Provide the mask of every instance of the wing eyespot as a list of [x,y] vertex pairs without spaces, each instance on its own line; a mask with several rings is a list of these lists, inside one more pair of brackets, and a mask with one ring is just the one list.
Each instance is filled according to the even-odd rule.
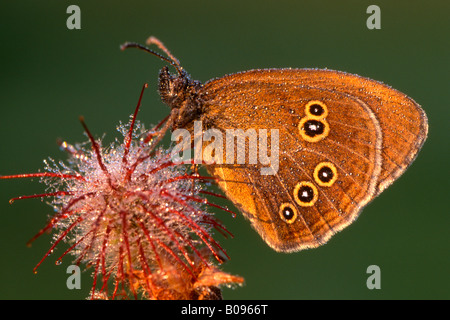
[[321,162],[315,167],[313,175],[315,182],[320,186],[325,187],[329,187],[333,185],[337,179],[338,176],[336,167],[330,162]]
[[307,116],[311,118],[324,119],[327,117],[328,113],[328,108],[326,104],[321,101],[317,100],[313,100],[308,102],[305,106],[305,113]]
[[301,181],[295,186],[293,194],[295,200],[298,205],[305,207],[313,206],[317,200],[318,198],[318,191],[316,187],[313,183],[306,181]]
[[312,117],[306,116],[300,120],[298,127],[301,137],[305,140],[309,142],[317,142],[322,140],[328,136],[330,129],[328,123],[323,119],[319,119]]
[[297,218],[298,214],[296,209],[295,206],[289,203],[283,203],[280,207],[279,214],[282,220],[289,224],[292,224]]

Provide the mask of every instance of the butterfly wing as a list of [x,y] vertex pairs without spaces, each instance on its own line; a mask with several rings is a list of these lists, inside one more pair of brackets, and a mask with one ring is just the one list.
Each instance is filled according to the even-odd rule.
[[[204,85],[201,95],[205,110],[202,121],[224,132],[230,129],[255,130],[255,131],[277,129],[279,152],[275,175],[261,175],[262,164],[231,165],[209,165],[209,171],[222,180],[219,184],[226,194],[246,216],[265,241],[275,250],[289,252],[324,244],[335,233],[351,223],[365,205],[398,177],[414,159],[426,137],[427,123],[425,114],[415,102],[403,94],[379,82],[346,73],[326,70],[298,69],[269,69],[244,72],[213,80]],[[311,108],[318,105],[324,109],[322,115],[316,115]],[[332,181],[319,181],[327,175],[333,177]]]

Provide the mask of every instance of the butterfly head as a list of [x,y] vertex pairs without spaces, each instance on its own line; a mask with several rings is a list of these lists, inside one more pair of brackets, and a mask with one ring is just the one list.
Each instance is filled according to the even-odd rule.
[[177,73],[170,73],[168,66],[161,68],[159,75],[159,93],[163,102],[171,108],[172,118],[172,130],[179,128],[187,128],[197,119],[199,119],[202,113],[202,105],[199,101],[198,97],[202,84],[198,81],[192,80],[187,72],[183,68],[177,69]]
[[128,42],[120,46],[122,50],[129,48],[136,48],[147,52],[165,61],[177,70],[177,74],[171,74],[167,65],[160,70],[159,77],[159,93],[163,102],[171,107],[173,116],[171,121],[173,125],[172,128],[182,127],[191,122],[201,113],[201,106],[198,102],[198,94],[202,86],[200,82],[192,80],[187,72],[182,68],[178,59],[174,57],[161,41],[154,37],[149,37],[146,43],[149,45],[155,45],[161,49],[166,55],[166,57],[138,43]]
[[195,86],[195,81],[192,81],[186,71],[181,68],[178,73],[172,75],[169,71],[169,68],[166,66],[160,70],[159,77],[159,93],[163,102],[169,106],[173,109],[180,109],[193,91],[193,87]]

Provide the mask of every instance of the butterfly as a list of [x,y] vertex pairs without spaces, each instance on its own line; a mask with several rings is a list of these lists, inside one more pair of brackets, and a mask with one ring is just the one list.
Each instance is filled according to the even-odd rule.
[[[397,179],[415,159],[427,136],[428,127],[426,114],[416,102],[404,94],[380,82],[349,73],[325,69],[258,69],[228,75],[202,83],[192,79],[161,41],[154,37],[149,37],[147,45],[157,45],[167,57],[137,43],[125,43],[121,49],[138,48],[157,56],[175,68],[176,73],[170,73],[167,65],[159,72],[159,91],[162,101],[172,109],[167,124],[172,130],[183,129],[193,132],[197,120],[207,129],[214,128],[225,135],[229,130],[258,131],[277,133],[277,153],[278,161],[272,174],[262,174],[263,163],[228,164],[213,162],[206,165],[208,172],[219,180],[218,184],[225,194],[244,215],[267,244],[276,251],[291,252],[317,247],[327,242],[331,236],[348,226],[357,218],[364,207]],[[270,140],[268,149],[273,150],[274,142],[267,138],[266,142]],[[251,151],[250,142],[243,147],[247,152]]]

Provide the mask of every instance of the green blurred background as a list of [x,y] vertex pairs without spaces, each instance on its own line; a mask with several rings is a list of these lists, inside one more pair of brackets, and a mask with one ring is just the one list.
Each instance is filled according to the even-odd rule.
[[[450,299],[449,204],[449,67],[450,1],[262,1],[99,1],[54,1],[1,1],[0,6],[1,59],[0,90],[1,115],[0,120],[0,175],[33,172],[43,167],[42,160],[49,156],[57,160],[66,158],[56,145],[57,137],[72,142],[86,141],[78,117],[83,114],[88,125],[97,137],[106,132],[106,142],[119,135],[115,130],[119,120],[126,121],[134,109],[143,83],[148,82],[151,89],[146,91],[139,119],[150,125],[163,118],[170,110],[159,101],[156,91],[158,71],[164,64],[148,54],[135,50],[120,52],[119,45],[127,40],[144,43],[149,34],[159,37],[180,60],[184,68],[196,79],[203,81],[226,74],[255,68],[276,67],[324,67],[355,73],[382,81],[413,97],[425,110],[429,118],[429,137],[417,159],[404,176],[365,209],[357,221],[320,248],[289,254],[276,253],[266,246],[241,215],[233,219],[225,212],[217,211],[217,215],[236,236],[228,241],[216,235],[232,259],[223,266],[224,271],[243,276],[246,282],[244,287],[224,290],[224,299]],[[49,247],[51,237],[45,234],[28,249],[25,244],[45,223],[53,209],[37,199],[19,201],[10,206],[7,200],[16,196],[43,192],[45,187],[36,180],[0,181],[0,299],[84,299],[88,294],[91,281],[88,271],[82,274],[82,290],[68,290],[66,286],[68,259],[56,267],[51,256],[34,275],[32,269]],[[72,3],[81,7],[81,30],[68,30],[66,9]],[[367,30],[367,6],[377,4],[381,9],[381,30]],[[368,265],[378,265],[381,269],[381,290],[369,290],[366,286]]]

